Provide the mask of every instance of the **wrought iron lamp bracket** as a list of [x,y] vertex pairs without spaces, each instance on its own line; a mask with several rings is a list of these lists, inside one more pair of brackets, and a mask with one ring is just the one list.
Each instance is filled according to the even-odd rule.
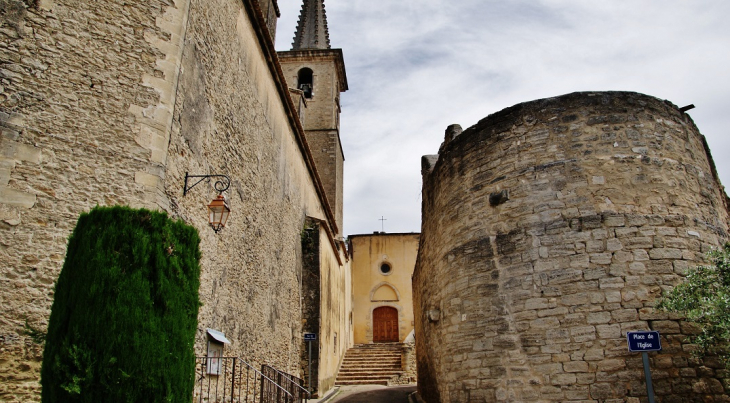
[[[221,178],[217,179],[214,185],[216,191],[220,194],[229,189],[231,181],[229,177],[225,175],[189,175],[186,171],[183,197],[194,187],[203,181],[210,178]],[[198,179],[188,187],[189,179],[193,178]]]

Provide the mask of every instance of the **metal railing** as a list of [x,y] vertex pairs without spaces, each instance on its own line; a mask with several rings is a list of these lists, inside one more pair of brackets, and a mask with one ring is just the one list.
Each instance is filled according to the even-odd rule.
[[268,378],[272,379],[291,395],[297,399],[296,402],[300,402],[302,401],[306,402],[309,396],[309,391],[304,387],[305,383],[304,380],[287,373],[278,370],[268,365],[262,365],[261,372]]
[[206,403],[292,403],[307,402],[309,394],[303,386],[303,380],[277,370],[267,365],[263,365],[261,372],[248,363],[237,357],[197,357],[196,362],[194,402]]

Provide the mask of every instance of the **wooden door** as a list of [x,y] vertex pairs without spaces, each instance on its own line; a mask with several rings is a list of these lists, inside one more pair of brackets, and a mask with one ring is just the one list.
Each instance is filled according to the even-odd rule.
[[394,342],[399,342],[398,317],[398,309],[391,307],[381,307],[375,309],[373,312],[373,342],[377,343]]

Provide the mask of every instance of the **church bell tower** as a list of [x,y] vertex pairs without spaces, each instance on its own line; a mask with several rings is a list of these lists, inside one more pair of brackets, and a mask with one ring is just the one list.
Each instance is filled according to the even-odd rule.
[[300,108],[300,115],[306,138],[313,156],[317,170],[325,190],[327,200],[335,216],[339,238],[342,234],[343,200],[343,174],[344,156],[340,140],[340,94],[348,89],[342,49],[331,49],[324,5],[324,0],[304,0],[291,50],[278,53],[280,63],[289,87],[299,90],[298,94],[307,108]]

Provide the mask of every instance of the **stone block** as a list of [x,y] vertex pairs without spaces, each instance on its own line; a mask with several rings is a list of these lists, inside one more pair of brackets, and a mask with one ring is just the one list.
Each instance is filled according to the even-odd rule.
[[596,328],[593,326],[583,326],[579,327],[575,327],[570,329],[571,336],[574,342],[578,342],[577,343],[586,341],[595,340],[596,338]]
[[610,238],[606,240],[606,250],[609,251],[614,252],[623,249],[623,245],[621,241],[619,239],[615,238]]
[[550,376],[556,374],[563,373],[563,364],[559,362],[554,362],[552,363],[542,364],[536,365],[533,367],[537,373]]
[[625,360],[616,358],[617,359],[605,359],[601,361],[597,361],[596,364],[598,371],[609,372],[617,371],[625,368],[626,366]]
[[619,277],[614,277],[612,278],[604,278],[599,280],[600,289],[604,290],[616,289],[620,289],[624,287],[625,283],[623,279]]
[[602,298],[598,295],[602,295],[605,300],[605,302],[610,303],[617,303],[621,301],[621,292],[616,290],[608,290],[601,293],[596,293],[592,295],[596,297],[597,298]]
[[597,383],[590,386],[590,394],[592,399],[601,400],[605,400],[614,397],[614,393],[612,388],[610,384],[606,383]]
[[652,330],[659,331],[661,335],[672,334],[681,334],[679,323],[676,321],[658,320],[656,321],[649,321]]
[[[550,329],[545,332],[546,344],[555,344],[566,343],[570,342],[570,335],[569,330],[560,328],[558,329]],[[543,352],[548,352],[547,350]]]
[[36,203],[37,199],[36,195],[20,191],[10,188],[6,186],[0,186],[0,204],[5,204],[9,206],[25,208],[26,209],[30,209],[34,207]]
[[636,321],[640,318],[636,309],[622,309],[611,312],[612,317],[615,321],[620,323]]
[[603,218],[603,222],[606,227],[622,227],[626,225],[626,221],[625,216],[621,215],[609,214],[604,214]]
[[[597,348],[587,349],[583,357],[584,361],[599,361],[604,359],[604,353],[603,349]],[[602,332],[597,329],[599,333],[599,338]]]
[[682,250],[674,248],[654,248],[649,251],[649,255],[651,259],[682,259],[683,255]]
[[600,267],[588,268],[583,271],[584,279],[589,280],[594,280],[606,277],[607,275],[607,271],[605,267],[602,267],[598,266]]
[[588,363],[584,361],[570,361],[563,363],[563,368],[565,372],[573,373],[580,372],[588,372],[589,368]]
[[563,316],[567,314],[568,314],[568,308],[564,307],[556,307],[558,308],[546,309],[538,311],[538,317],[555,316]]
[[530,322],[530,328],[537,330],[554,329],[559,327],[560,323],[558,319],[554,317],[546,317],[544,318],[536,319]]
[[587,323],[593,325],[599,324],[603,324],[607,323],[611,321],[611,313],[607,312],[595,312],[587,314],[586,319]]
[[607,265],[611,263],[612,261],[612,257],[613,257],[612,253],[591,253],[590,256],[590,262],[594,264],[600,264]]
[[616,339],[621,337],[622,330],[620,324],[612,324],[610,325],[600,325],[596,326],[596,329],[599,339]]
[[576,375],[568,373],[559,373],[554,375],[550,375],[550,383],[553,385],[572,385],[576,383]]
[[641,261],[646,261],[651,260],[647,251],[643,249],[633,250],[634,258],[633,256],[634,261],[640,262]]
[[525,300],[525,304],[524,309],[528,310],[532,310],[545,309],[549,307],[549,304],[547,298],[533,298],[526,301]]
[[592,241],[588,241],[587,240],[585,249],[587,253],[599,253],[603,252],[607,249],[603,240],[594,240]]
[[639,249],[651,249],[654,245],[654,241],[652,237],[646,236],[638,236],[636,237],[630,237],[625,239],[624,243],[627,249],[632,249],[630,250]]

